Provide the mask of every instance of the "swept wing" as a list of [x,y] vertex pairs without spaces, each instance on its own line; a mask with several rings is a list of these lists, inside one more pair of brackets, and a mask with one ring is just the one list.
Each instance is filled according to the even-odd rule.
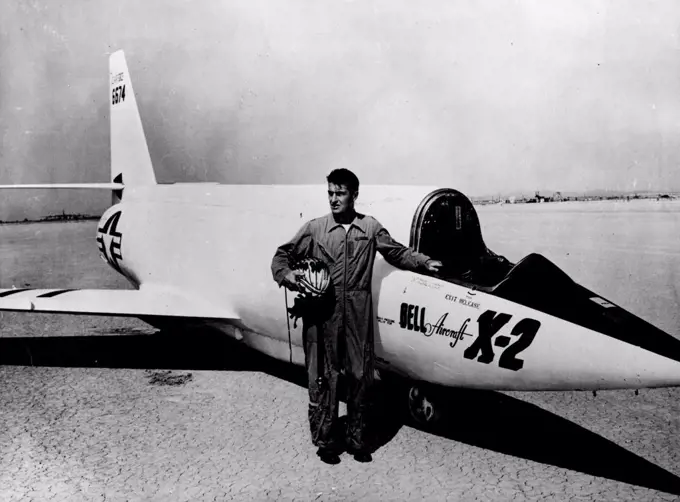
[[170,289],[162,288],[145,287],[137,290],[89,289],[30,289],[24,288],[0,289],[0,311],[26,311],[61,314],[82,314],[112,316],[140,317],[151,316],[235,320],[239,318],[233,310],[223,305],[217,306],[204,300],[192,297]]

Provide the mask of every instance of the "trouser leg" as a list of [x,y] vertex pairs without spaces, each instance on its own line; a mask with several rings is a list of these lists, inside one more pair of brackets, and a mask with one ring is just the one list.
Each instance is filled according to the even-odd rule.
[[[338,419],[338,384],[337,341],[330,336],[325,336],[321,326],[313,325],[305,329],[305,348],[309,393],[309,405],[308,416],[313,444],[321,448],[340,448],[334,436],[334,427]],[[323,359],[322,374],[324,378],[320,385],[318,380],[319,374],[319,357],[321,353]],[[319,341],[323,347],[319,350]]]
[[347,425],[346,438],[348,450],[355,452],[367,452],[371,449],[370,440],[367,434],[371,409],[371,394],[373,390],[374,374],[374,355],[371,340],[354,340],[348,339],[346,346],[347,351],[346,358],[347,402]]

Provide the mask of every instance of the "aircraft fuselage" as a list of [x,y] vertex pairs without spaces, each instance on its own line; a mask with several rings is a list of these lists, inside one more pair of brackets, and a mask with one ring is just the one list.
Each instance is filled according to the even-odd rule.
[[[301,323],[296,327],[287,321],[285,292],[274,283],[269,265],[277,247],[290,239],[305,221],[328,213],[325,186],[267,186],[196,184],[127,188],[121,203],[109,208],[100,221],[99,246],[108,262],[137,286],[149,284],[171,288],[218,307],[222,301],[236,310],[241,323],[221,326],[224,332],[273,357],[300,365],[304,364]],[[381,367],[415,379],[443,385],[495,389],[536,390],[626,388],[675,385],[680,381],[680,363],[594,331],[501,298],[458,284],[394,268],[378,255],[373,273],[376,355]],[[397,240],[407,245],[411,221],[419,203],[432,187],[361,187],[358,210],[376,217]],[[294,294],[287,292],[288,306],[292,305]]]

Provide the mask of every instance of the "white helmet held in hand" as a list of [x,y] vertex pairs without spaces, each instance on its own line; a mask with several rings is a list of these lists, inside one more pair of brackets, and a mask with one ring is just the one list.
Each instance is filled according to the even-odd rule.
[[322,296],[326,291],[330,284],[330,272],[326,263],[319,259],[315,258],[306,258],[296,263],[294,270],[303,272],[304,275],[298,278],[298,283],[302,288],[304,293],[315,297]]

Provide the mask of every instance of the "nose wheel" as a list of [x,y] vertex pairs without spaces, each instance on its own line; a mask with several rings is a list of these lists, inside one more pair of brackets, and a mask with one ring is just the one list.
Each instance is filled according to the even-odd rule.
[[410,415],[419,425],[430,425],[434,423],[438,415],[436,405],[432,398],[428,396],[426,392],[422,387],[412,386],[408,392],[408,407]]

